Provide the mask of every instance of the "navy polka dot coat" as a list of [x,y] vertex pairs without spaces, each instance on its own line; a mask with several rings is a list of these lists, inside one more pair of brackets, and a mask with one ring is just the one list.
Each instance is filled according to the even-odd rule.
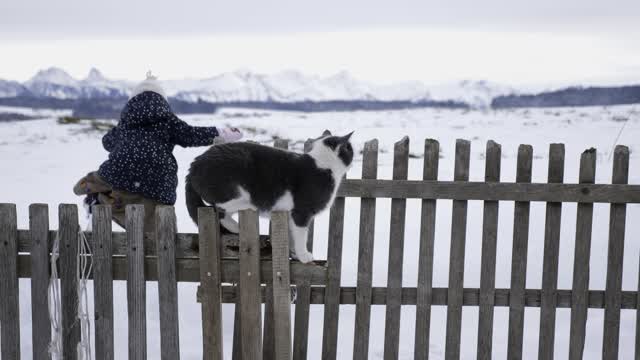
[[109,158],[99,167],[98,174],[115,189],[140,194],[147,198],[155,200],[163,204],[172,205],[176,203],[176,190],[178,182],[177,174],[178,166],[172,152],[176,144],[185,147],[211,145],[218,132],[215,127],[195,127],[189,125],[175,116],[164,97],[154,92],[147,91],[135,96],[128,101],[123,110],[118,125],[108,132],[102,139],[104,148],[109,152]]

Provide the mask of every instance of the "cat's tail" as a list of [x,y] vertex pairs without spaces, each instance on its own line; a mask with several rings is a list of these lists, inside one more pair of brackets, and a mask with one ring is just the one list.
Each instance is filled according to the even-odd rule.
[[189,176],[187,176],[186,181],[185,193],[186,201],[188,212],[194,223],[198,224],[198,208],[207,206],[203,201],[201,197],[198,193],[194,188],[192,184]]

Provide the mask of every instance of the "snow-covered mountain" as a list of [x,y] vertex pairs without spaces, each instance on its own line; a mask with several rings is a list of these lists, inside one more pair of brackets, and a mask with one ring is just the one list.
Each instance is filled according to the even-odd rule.
[[[412,102],[453,100],[480,107],[488,106],[494,96],[514,93],[514,89],[482,81],[475,82],[467,81],[441,86],[428,86],[418,81],[379,85],[359,80],[344,71],[328,77],[308,75],[292,70],[269,74],[260,74],[245,70],[238,70],[203,79],[167,80],[162,82],[169,96],[182,101],[194,103],[200,100],[214,103],[237,102],[281,102],[285,103],[309,101],[408,101]],[[92,69],[84,79],[75,79],[62,69],[53,67],[38,72],[35,76],[23,84],[0,80],[0,98],[14,97],[28,92],[33,96],[60,99],[79,99],[125,97],[129,95],[135,83],[108,79],[96,69]]]
[[51,67],[40,71],[23,85],[34,95],[41,97],[50,97],[60,99],[69,99],[122,96],[127,96],[132,85],[126,82],[108,80],[95,68],[91,70],[86,78],[81,80],[77,80],[60,68]]

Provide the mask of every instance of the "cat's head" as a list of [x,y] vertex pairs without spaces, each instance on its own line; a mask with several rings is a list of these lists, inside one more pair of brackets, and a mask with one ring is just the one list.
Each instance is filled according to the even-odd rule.
[[353,160],[354,154],[353,148],[350,142],[350,139],[353,133],[352,132],[344,136],[333,136],[329,130],[325,130],[321,137],[317,138],[314,143],[314,147],[319,146],[324,148],[342,162],[342,165],[347,168],[351,166]]

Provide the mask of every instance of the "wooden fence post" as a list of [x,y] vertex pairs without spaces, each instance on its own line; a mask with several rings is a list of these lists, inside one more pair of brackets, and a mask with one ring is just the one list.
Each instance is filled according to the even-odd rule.
[[[403,260],[405,229],[406,199],[398,198],[393,198],[391,204],[391,212],[388,269],[387,292],[387,300],[385,326],[384,359],[398,359],[401,306],[401,301]],[[394,145],[393,180],[407,180],[408,171],[409,137],[405,137]]]
[[[514,212],[514,224],[512,256],[511,284],[509,302],[509,307],[508,354],[508,359],[522,359],[522,353],[524,318],[527,257],[529,224],[530,202],[516,202]],[[518,150],[516,182],[521,183],[526,183],[531,182],[532,164],[532,157],[533,151],[531,146],[527,145],[520,145]]]
[[337,353],[338,330],[340,299],[340,289],[342,254],[342,248],[344,225],[344,219],[345,201],[344,197],[337,197],[330,211],[329,218],[328,250],[327,255],[327,281],[325,289],[325,298],[322,346],[322,360],[336,359]]
[[[483,218],[483,225],[480,278],[479,313],[477,359],[490,360],[492,357],[492,348],[494,315],[495,297],[495,284],[496,262],[497,239],[499,212],[499,202],[495,201],[484,201]],[[491,140],[487,142],[486,148],[485,181],[496,183],[500,181],[501,154],[501,146]]]
[[17,217],[15,204],[0,204],[0,291],[3,295],[0,295],[0,348],[1,346],[0,358],[5,359],[20,359],[20,325],[18,279],[17,272],[17,259],[18,255],[17,244],[18,240],[17,235]]
[[[605,306],[603,340],[603,359],[617,359],[618,355],[621,299],[621,295],[625,227],[626,215],[626,204],[621,204],[611,203],[610,208],[609,239],[607,269],[607,275],[605,293]],[[618,145],[615,149],[613,164],[612,184],[628,184],[629,157],[629,149],[625,146]]]
[[[433,289],[433,268],[435,233],[436,207],[436,200],[422,200],[421,209],[420,244],[419,250],[418,273],[418,277],[416,293],[416,318],[415,341],[414,358],[417,360],[428,360],[429,356],[429,345],[431,312]],[[439,154],[440,150],[438,141],[431,139],[426,139],[424,148],[423,180],[430,181],[436,181],[438,176]]]
[[[293,359],[306,359],[307,355],[310,307],[311,295],[311,275],[309,271],[306,271],[301,281],[296,281],[297,298],[295,304],[294,331],[293,348]],[[313,253],[314,224],[312,220],[309,226],[307,247]],[[309,139],[305,142],[304,149],[305,153],[310,152],[313,145],[313,140]]]
[[97,205],[93,207],[93,214],[92,218],[93,222],[92,230],[93,236],[93,249],[94,253],[93,258],[93,267],[95,314],[94,324],[95,326],[95,352],[96,360],[108,360],[114,358],[114,345],[113,302],[112,256],[112,247],[111,206]]
[[[464,264],[467,220],[467,201],[463,200],[454,200],[452,207],[452,223],[450,252],[449,275],[449,285],[447,297],[447,317],[446,336],[445,359],[460,359],[461,328],[463,297]],[[456,143],[456,149],[454,173],[454,181],[468,181],[469,177],[470,141],[458,139]]]
[[77,346],[80,340],[80,326],[77,315],[78,299],[78,288],[77,271],[78,257],[77,259],[79,230],[77,206],[73,204],[61,204],[59,207],[59,226],[58,230],[60,249],[59,247],[60,256],[59,260],[61,291],[62,315],[63,351],[63,358],[66,360],[73,360],[77,359]]
[[51,327],[48,310],[48,290],[50,257],[49,256],[49,221],[48,206],[45,204],[31,204],[29,207],[29,222],[31,246],[31,297],[32,319],[32,336],[33,360],[46,360],[50,358],[49,353],[49,343],[51,339]]
[[[548,202],[546,206],[544,247],[543,264],[543,274],[541,294],[540,328],[539,337],[539,350],[538,355],[539,359],[552,359],[554,355],[555,323],[556,317],[558,269],[561,219],[562,209],[562,203],[558,202]],[[548,183],[562,183],[564,176],[564,144],[551,144],[549,152]]]
[[127,295],[129,358],[131,360],[144,360],[147,358],[146,326],[146,288],[144,268],[145,255],[144,246],[144,221],[145,211],[143,205],[128,205],[125,209],[127,240]]
[[[578,203],[577,210],[575,248],[572,289],[569,354],[569,359],[574,360],[582,360],[585,342],[587,313],[589,305],[588,297],[589,291],[589,268],[592,230],[593,208],[593,203]],[[582,153],[580,162],[579,181],[581,183],[593,184],[595,182],[596,164],[596,157],[597,153],[595,149],[591,148]]]
[[240,329],[242,338],[242,360],[251,360],[262,359],[261,322],[260,269],[260,257],[259,234],[257,212],[250,210],[244,210],[239,212],[240,235],[240,255],[239,259],[240,265],[240,275],[239,288],[241,309],[240,313],[241,323]]
[[158,275],[159,309],[160,313],[161,356],[162,360],[179,360],[180,356],[179,345],[179,329],[178,306],[176,276],[175,247],[176,221],[174,208],[170,206],[158,206],[156,209],[156,230],[155,234],[156,240]]
[[[374,247],[376,198],[361,198],[358,258],[358,274],[357,278],[354,335],[353,359],[363,360],[368,359],[370,324],[371,303],[372,291],[372,276]],[[378,140],[374,139],[365,143],[363,154],[362,179],[373,179],[377,178],[378,149]]]
[[273,328],[274,349],[273,356],[276,360],[284,360],[291,359],[291,302],[290,298],[291,294],[290,280],[289,243],[289,215],[285,212],[274,212],[272,215],[272,235],[271,239],[272,247],[272,280]]
[[223,359],[222,324],[221,289],[221,284],[220,263],[221,259],[220,248],[220,228],[218,216],[214,208],[209,207],[198,209],[198,217],[199,239],[201,292],[203,340],[203,359],[210,359],[219,360]]

